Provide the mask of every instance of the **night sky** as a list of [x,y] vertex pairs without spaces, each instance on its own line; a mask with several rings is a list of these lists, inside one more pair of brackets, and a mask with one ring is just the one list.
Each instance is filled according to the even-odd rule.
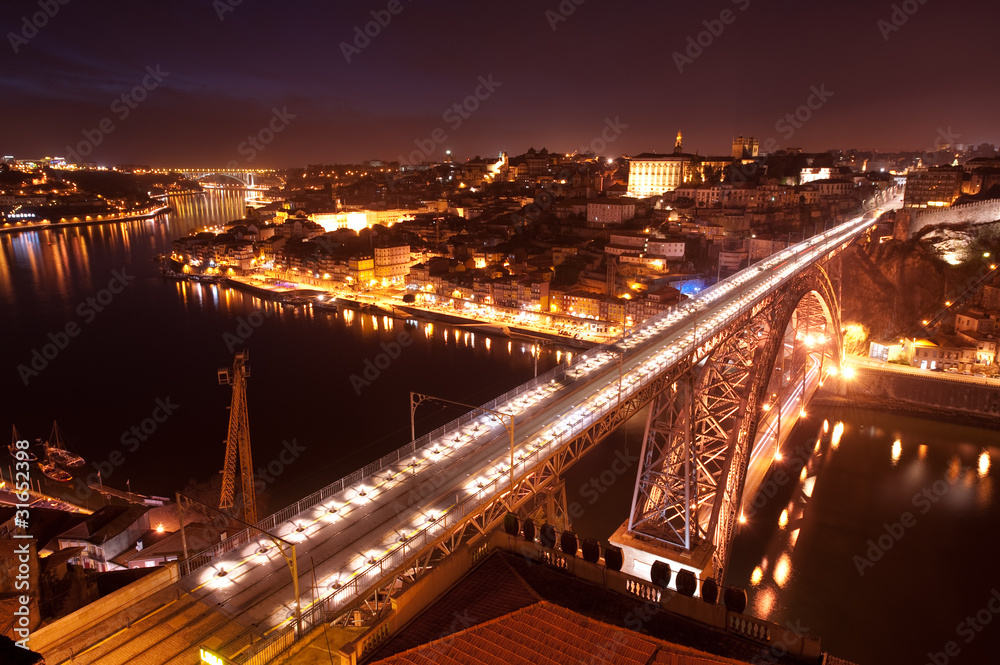
[[[430,0],[283,2],[256,0],[179,0],[164,2],[57,0],[9,0],[3,4],[0,152],[22,158],[66,154],[66,147],[86,142],[96,163],[186,167],[238,165],[274,167],[408,157],[423,143],[422,154],[436,160],[449,148],[457,159],[544,147],[567,152],[592,144],[605,156],[672,149],[676,131],[683,130],[686,151],[727,155],[734,134],[752,135],[777,147],[919,150],[931,148],[944,132],[960,143],[999,143],[996,29],[1000,8],[991,2],[912,0],[895,5],[882,1],[784,2],[717,0],[706,2],[612,2],[608,0],[521,0],[489,3]],[[373,21],[372,10],[392,19],[362,48],[354,51],[355,29]],[[825,91],[804,123],[781,121],[811,99],[815,90]],[[269,125],[281,131],[262,133],[272,140],[258,150],[245,141]],[[707,30],[705,21],[721,35],[703,34],[701,54],[687,42]],[[23,17],[37,14],[41,29],[25,28]],[[475,111],[453,111],[471,95]],[[141,102],[121,97],[138,86]],[[45,5],[59,8],[51,18],[39,14]],[[351,44],[349,64],[341,43]],[[479,79],[498,83],[491,92]]]

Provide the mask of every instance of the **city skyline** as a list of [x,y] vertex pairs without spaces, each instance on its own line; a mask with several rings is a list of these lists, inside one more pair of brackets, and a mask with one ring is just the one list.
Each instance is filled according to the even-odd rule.
[[[427,7],[401,0],[299,10],[296,21],[276,21],[268,8],[226,0],[176,3],[164,11],[113,3],[98,10],[53,2],[19,2],[7,14],[7,63],[2,81],[9,121],[21,130],[6,140],[3,153],[20,157],[63,156],[70,151],[98,164],[236,164],[247,167],[284,167],[314,163],[355,163],[371,159],[412,161],[414,154],[433,162],[451,150],[458,159],[545,147],[557,153],[592,147],[603,156],[671,151],[676,131],[683,131],[687,151],[725,155],[732,136],[743,134],[780,148],[827,149],[927,150],[945,143],[1000,143],[989,121],[998,93],[977,83],[996,55],[988,49],[988,20],[970,24],[956,7],[912,2],[818,7],[783,3],[778,7],[738,0],[706,6],[657,7],[643,2],[625,16],[619,8],[596,2],[513,3],[500,12],[443,4]],[[611,142],[600,137],[610,122],[622,128]]]

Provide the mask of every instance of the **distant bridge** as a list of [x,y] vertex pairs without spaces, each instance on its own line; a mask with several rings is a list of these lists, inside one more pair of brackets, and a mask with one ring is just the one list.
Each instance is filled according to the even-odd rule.
[[271,169],[253,169],[225,167],[221,168],[195,168],[173,169],[163,169],[163,172],[171,172],[178,173],[192,180],[200,180],[215,176],[221,176],[232,180],[248,188],[255,188],[259,186],[258,181],[265,178],[275,178],[284,183],[284,179],[280,176],[278,171]]

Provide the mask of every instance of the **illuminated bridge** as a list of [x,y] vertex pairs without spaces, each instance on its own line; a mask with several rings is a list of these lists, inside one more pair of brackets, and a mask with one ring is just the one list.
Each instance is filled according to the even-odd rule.
[[249,188],[256,188],[262,185],[261,181],[281,180],[277,171],[268,169],[253,169],[229,166],[221,168],[188,168],[163,170],[181,174],[192,180],[200,180],[212,177],[223,177],[227,180],[232,181],[234,185],[239,185]]
[[49,663],[190,663],[202,644],[236,663],[264,664],[286,650],[301,636],[324,623],[363,625],[379,613],[394,591],[425,573],[458,547],[478,540],[505,522],[509,511],[522,518],[544,507],[548,522],[568,524],[562,473],[638,410],[650,406],[631,513],[611,541],[624,551],[622,572],[647,579],[656,560],[693,572],[698,579],[723,580],[734,531],[743,510],[817,385],[840,368],[842,348],[838,293],[840,252],[870,231],[879,211],[900,205],[892,191],[869,203],[869,212],[756,263],[651,320],[616,344],[596,347],[371,464],[171,568],[178,582],[101,627],[64,634],[42,650]]

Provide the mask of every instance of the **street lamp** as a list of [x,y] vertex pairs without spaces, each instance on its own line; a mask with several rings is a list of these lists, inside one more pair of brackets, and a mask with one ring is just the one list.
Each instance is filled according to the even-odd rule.
[[544,347],[548,346],[548,343],[539,339],[533,346],[532,350],[532,354],[534,357],[534,377],[537,378],[538,374],[538,358],[540,355],[541,351]]
[[292,578],[294,598],[294,618],[296,635],[302,636],[299,577],[295,544],[276,535],[261,530],[254,525],[245,522],[234,516],[223,513],[214,507],[180,493],[175,492],[180,527],[183,553],[183,560],[187,561],[189,556],[186,536],[184,527],[185,523],[184,515],[185,505],[181,498],[186,499],[188,506],[194,503],[206,507],[232,521],[240,524],[249,531],[259,532],[263,537],[271,541],[285,561],[288,567]]
[[[494,418],[508,431],[510,450],[509,489],[508,509],[513,513],[514,505],[514,418],[513,414],[508,414],[429,395],[417,393],[410,391],[411,441],[415,441],[415,423],[414,416],[416,407],[425,401],[431,400],[458,406],[481,412]],[[505,422],[504,418],[509,419],[509,423]]]

